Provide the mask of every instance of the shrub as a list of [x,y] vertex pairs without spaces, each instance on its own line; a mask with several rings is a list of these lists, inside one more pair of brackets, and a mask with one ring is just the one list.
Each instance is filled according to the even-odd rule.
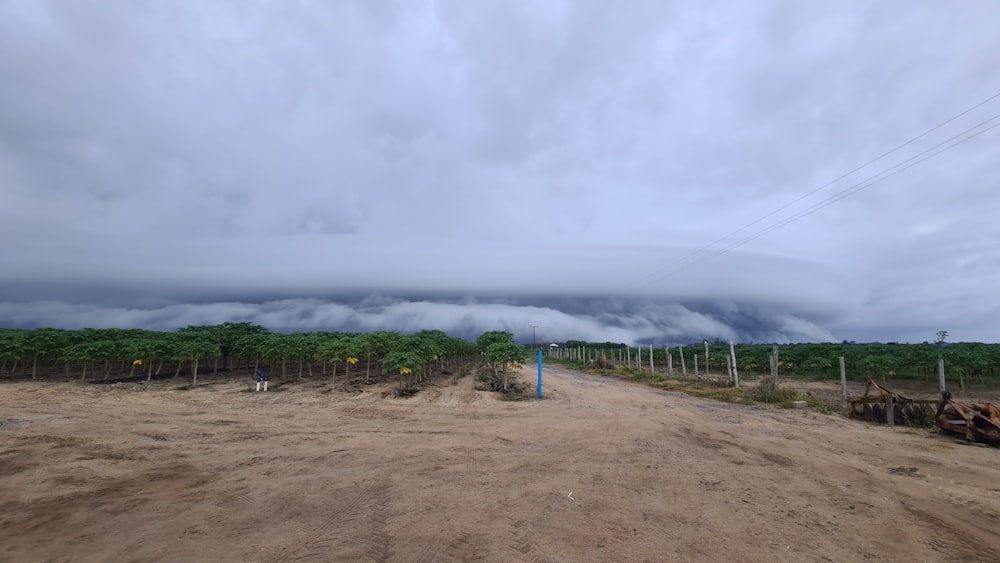
[[791,408],[793,402],[801,399],[797,391],[774,385],[768,377],[762,377],[759,381],[757,386],[748,391],[748,397],[757,402],[775,404],[779,404],[786,408]]

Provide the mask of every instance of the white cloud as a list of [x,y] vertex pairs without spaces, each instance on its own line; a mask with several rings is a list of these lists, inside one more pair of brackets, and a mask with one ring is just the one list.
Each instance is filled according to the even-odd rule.
[[[109,305],[358,297],[376,292],[420,298],[577,297],[613,301],[645,279],[638,297],[662,303],[732,303],[769,310],[843,333],[901,340],[935,325],[992,339],[984,312],[1000,308],[1000,298],[980,288],[996,285],[990,241],[1000,239],[997,129],[839,203],[705,262],[679,269],[674,262],[1000,90],[1000,36],[994,30],[1000,7],[990,0],[950,3],[898,1],[814,4],[785,0],[739,5],[715,1],[687,4],[636,0],[620,11],[585,2],[504,3],[451,1],[236,3],[209,0],[201,3],[113,3],[99,11],[69,3],[10,1],[0,4],[0,137],[0,295],[11,301],[49,300]],[[873,166],[849,177],[721,244],[722,248],[1000,112],[999,98]],[[691,316],[688,328],[709,331],[711,322]],[[789,320],[785,332],[810,334]]]
[[226,322],[252,322],[276,331],[358,331],[393,330],[409,334],[424,329],[436,329],[472,340],[485,331],[508,330],[521,342],[531,342],[533,324],[537,342],[575,340],[673,345],[706,339],[776,342],[834,341],[830,333],[804,320],[788,315],[774,315],[759,309],[744,309],[737,315],[717,311],[696,312],[678,304],[634,303],[624,310],[609,313],[605,304],[591,302],[586,305],[600,311],[570,313],[547,307],[466,300],[461,302],[412,301],[381,297],[353,303],[336,302],[314,299],[288,299],[257,304],[233,303],[180,304],[153,308],[130,308],[70,304],[62,302],[0,302],[0,315],[16,327],[102,328],[127,326],[161,330],[172,330],[190,325],[205,325]]

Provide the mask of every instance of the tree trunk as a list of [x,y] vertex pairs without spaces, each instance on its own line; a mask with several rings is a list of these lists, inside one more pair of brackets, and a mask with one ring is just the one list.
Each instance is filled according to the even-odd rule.
[[216,376],[218,375],[218,356],[215,356],[214,359],[213,375]]
[[283,356],[281,366],[281,378],[282,382],[284,382],[286,377],[286,360]]
[[6,364],[7,360],[6,358],[3,358],[1,362],[0,360],[0,372],[1,372],[6,368]]
[[159,376],[161,372],[162,368],[164,364],[164,359],[161,358],[155,373],[156,376]]
[[112,366],[110,361],[109,360],[105,360],[105,374],[103,380],[107,380],[109,377],[112,370]]
[[38,359],[37,355],[33,357],[32,374],[32,380],[35,380],[37,375],[37,371]]
[[129,377],[130,378],[134,377],[134,373],[136,364],[134,363],[133,363],[130,370]]
[[173,379],[178,377],[181,371],[183,360],[178,360],[178,361],[175,373],[172,379],[173,381]]
[[151,379],[153,371],[152,365],[154,364],[150,361],[147,365],[147,377],[146,381],[149,382]]
[[299,380],[302,380],[303,370],[303,361],[300,359],[298,362],[298,374],[297,376]]
[[81,382],[84,382],[86,379],[87,367],[88,363],[84,361],[83,367],[83,371],[81,377]]
[[331,383],[331,387],[334,387],[336,382],[337,363],[333,362],[332,378]]
[[325,359],[322,363],[322,367],[321,376],[326,374],[327,366],[327,362]]
[[70,364],[67,362],[65,365],[65,377],[67,380],[70,376]]
[[308,373],[311,379],[314,375],[312,366],[312,362],[311,360],[307,362]]
[[192,387],[197,386],[197,379],[199,360],[196,356],[192,360]]
[[12,374],[15,372],[18,365],[18,360],[19,359],[15,358],[14,362],[11,368],[10,373]]
[[371,362],[371,358],[370,354],[367,358],[366,365],[365,379],[365,383],[368,384],[370,383],[370,372]]

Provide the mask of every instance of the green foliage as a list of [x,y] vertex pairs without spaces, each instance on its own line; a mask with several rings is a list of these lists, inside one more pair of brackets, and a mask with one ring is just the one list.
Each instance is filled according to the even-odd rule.
[[352,365],[360,359],[365,365],[366,383],[370,372],[397,373],[400,366],[409,369],[406,374],[420,382],[434,371],[451,375],[455,369],[450,362],[474,355],[477,349],[473,343],[449,336],[440,330],[425,330],[405,336],[389,331],[366,333],[346,333],[324,332],[280,334],[249,323],[227,323],[208,326],[188,326],[172,332],[160,332],[137,329],[29,330],[0,329],[0,363],[13,371],[15,365],[34,374],[37,368],[62,364],[68,373],[75,365],[81,379],[100,370],[106,380],[115,368],[133,378],[137,374],[152,378],[154,365],[158,376],[164,362],[174,363],[176,377],[184,366],[191,369],[191,386],[196,385],[199,366],[226,369],[233,365],[255,369],[262,364],[269,370],[279,369],[283,381],[288,362],[297,367],[300,379],[306,371],[312,377],[315,361],[332,362],[332,379],[335,384],[338,365],[350,376]]
[[491,331],[483,333],[476,341],[478,350],[486,353],[490,346],[494,344],[508,343],[513,344],[515,343],[513,336],[511,333],[504,331]]
[[[870,376],[891,383],[892,378],[926,380],[936,379],[938,359],[944,359],[948,379],[961,375],[983,381],[987,378],[1000,376],[1000,344],[972,343],[953,343],[942,345],[931,343],[909,344],[887,343],[843,343],[785,344],[779,346],[779,371],[782,377],[792,377],[810,379],[839,379],[839,358],[844,357],[847,378],[851,380],[863,380]],[[736,344],[737,368],[742,375],[763,374],[768,373],[773,344]],[[715,373],[724,372],[729,349],[728,342],[709,342],[709,358],[711,370]],[[591,343],[574,341],[566,343],[569,348],[584,348],[616,358],[619,346],[612,343]],[[700,366],[704,370],[704,346],[702,342],[687,344],[684,351],[689,374],[693,369],[692,355],[698,353]],[[664,348],[653,349],[653,359],[658,371],[667,367]],[[678,347],[671,346],[674,371],[680,370]],[[648,351],[642,355],[646,362]],[[550,356],[551,361],[559,360]]]
[[511,340],[510,342],[497,342],[490,344],[486,350],[487,359],[491,364],[503,366],[505,368],[513,364],[519,364],[523,365],[527,361],[528,351],[523,347],[515,343]]
[[785,388],[773,385],[770,379],[766,378],[762,378],[756,387],[748,390],[747,397],[756,402],[775,404],[780,404],[788,408],[792,407],[792,402],[800,400],[798,392],[793,389]]
[[399,375],[416,374],[421,368],[421,360],[419,356],[411,352],[401,351],[395,351],[387,354],[382,361],[384,372]]
[[527,361],[528,352],[525,348],[515,343],[512,338],[508,341],[499,339],[488,346],[486,350],[487,361],[493,366],[494,372],[501,380],[502,390],[507,391],[509,387],[509,368],[516,365],[522,365]]

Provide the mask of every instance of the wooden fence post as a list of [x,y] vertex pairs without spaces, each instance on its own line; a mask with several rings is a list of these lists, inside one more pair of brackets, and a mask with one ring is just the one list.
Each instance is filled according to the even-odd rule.
[[705,351],[704,362],[704,369],[706,376],[710,373],[710,364],[709,345],[707,340],[704,340],[704,347]]
[[776,388],[778,386],[779,362],[779,349],[776,345],[772,347],[771,370],[771,378],[772,386]]
[[842,400],[845,404],[848,399],[847,385],[846,378],[845,359],[842,355],[839,359],[840,375],[842,394]]
[[945,373],[944,361],[942,357],[938,363],[939,389],[942,393],[946,390]]
[[732,341],[729,342],[730,349],[730,353],[732,357],[732,372],[734,384],[736,388],[740,388],[739,373],[738,375],[737,361],[734,348],[734,345]]
[[683,346],[679,346],[679,350],[680,358],[681,362],[682,374],[686,376],[687,375],[684,355]]
[[665,351],[667,355],[667,364],[668,374],[671,375],[673,374],[673,370],[672,355],[669,350],[669,349],[670,348],[665,346]]
[[693,359],[694,357],[694,371],[695,377],[699,377],[699,373],[698,356],[697,354],[694,354]]
[[650,369],[651,373],[655,373],[654,363],[653,356],[653,345],[650,345],[649,356]]

